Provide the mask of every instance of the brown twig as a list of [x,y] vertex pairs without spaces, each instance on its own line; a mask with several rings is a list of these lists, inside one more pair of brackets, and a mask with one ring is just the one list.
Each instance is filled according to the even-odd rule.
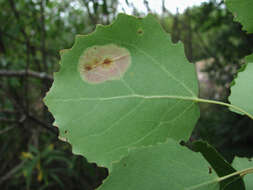
[[[25,72],[27,73],[29,69],[30,65],[30,50],[31,48],[30,43],[30,39],[27,33],[26,32],[25,27],[21,27],[21,25],[19,28],[23,35],[25,39],[26,43],[27,50],[26,51],[26,63]],[[29,98],[28,96],[29,82],[27,78],[24,78],[24,96],[26,101],[25,102],[26,112],[29,113]],[[20,22],[20,14],[16,7],[14,0],[9,0],[9,3],[12,10],[17,21],[18,22]]]
[[42,62],[44,67],[44,71],[48,72],[47,58],[46,49],[46,35],[45,24],[44,7],[44,0],[41,0],[40,3],[40,10],[41,18],[40,16],[41,22],[41,48],[42,58]]
[[12,119],[2,118],[0,118],[0,123],[16,123],[17,121]]
[[0,113],[8,114],[12,114],[17,112],[16,111],[9,109],[0,109]]
[[91,22],[93,24],[94,28],[97,23],[97,19],[94,13],[93,15],[92,13],[89,6],[89,1],[85,0],[82,0],[83,3],[86,8],[87,12]]
[[48,75],[45,73],[41,73],[29,70],[28,71],[24,70],[15,71],[11,70],[0,70],[0,77],[25,77],[27,76],[35,78],[44,80],[48,80],[52,82],[53,81],[53,77],[49,75]]
[[[3,32],[0,28],[0,33],[5,37],[6,37],[11,40],[23,45],[23,44],[27,43],[25,41],[18,38],[4,31]],[[50,56],[53,56],[58,58],[58,56],[54,53],[56,50],[47,47],[47,49],[43,50],[48,56],[50,53]],[[35,51],[38,50],[42,51],[42,47],[41,47],[37,44],[30,44],[31,51]]]
[[[10,127],[4,129],[0,131],[0,135],[1,135],[15,128],[14,126]],[[1,121],[1,120],[0,119],[0,121]]]
[[222,64],[220,63],[219,58],[214,54],[216,53],[213,53],[202,37],[200,33],[198,32],[196,28],[195,28],[194,32],[196,36],[197,35],[199,41],[201,45],[201,47],[205,54],[210,57],[214,58],[215,62],[216,60],[216,65],[220,68],[222,68]]
[[[0,118],[0,123],[22,123],[27,119],[37,124],[41,127],[50,131],[57,135],[58,131],[57,133],[57,128],[52,126],[50,126],[46,123],[42,121],[34,116],[30,114],[31,115],[22,115],[22,117],[18,120],[9,119],[5,118]],[[0,130],[0,134],[4,133],[8,131],[13,128],[7,129],[9,128],[5,129],[1,131]]]
[[46,123],[31,115],[28,115],[28,119],[29,119],[34,122],[41,126],[42,127],[54,133],[55,134],[59,133],[57,132],[57,128],[52,126],[50,126]]
[[148,13],[151,13],[152,11],[149,5],[149,2],[146,0],[143,1],[143,2],[146,8]]
[[26,161],[23,161],[20,163],[11,170],[5,175],[0,178],[0,184],[1,184],[5,181],[12,177],[19,169],[21,169],[25,162]]

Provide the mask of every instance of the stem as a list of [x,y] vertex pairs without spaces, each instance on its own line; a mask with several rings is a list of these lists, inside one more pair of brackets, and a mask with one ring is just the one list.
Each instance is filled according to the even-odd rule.
[[238,107],[234,105],[218,101],[212,100],[203,99],[199,98],[194,99],[198,102],[200,102],[214,104],[220,105],[224,106],[229,107],[242,113],[246,115],[251,119],[253,120],[253,115],[252,115],[239,107]]
[[250,167],[252,168],[248,168],[240,171],[235,172],[225,176],[219,178],[218,181],[219,182],[220,182],[226,179],[234,176],[239,175],[242,177],[246,175],[247,174],[253,173],[253,167]]
[[252,168],[248,168],[240,171],[235,172],[225,176],[218,178],[214,180],[209,181],[193,186],[187,189],[188,190],[192,190],[199,189],[199,188],[210,184],[214,184],[218,182],[220,182],[234,176],[239,175],[241,176],[239,177],[242,177],[247,174],[253,173],[253,166]]

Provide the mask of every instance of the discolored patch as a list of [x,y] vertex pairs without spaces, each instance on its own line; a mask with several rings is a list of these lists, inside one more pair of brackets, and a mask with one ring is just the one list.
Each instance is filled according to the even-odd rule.
[[116,80],[120,79],[127,70],[129,67],[131,63],[131,58],[130,53],[126,48],[120,47],[114,44],[110,44],[106,45],[98,46],[93,46],[85,50],[81,56],[80,56],[78,68],[79,71],[82,79],[87,82],[92,83],[100,83],[104,82],[108,80]]

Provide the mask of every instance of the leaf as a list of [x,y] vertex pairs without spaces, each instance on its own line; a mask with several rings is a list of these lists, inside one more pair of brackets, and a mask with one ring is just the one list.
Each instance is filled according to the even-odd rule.
[[[230,174],[236,172],[236,171],[220,154],[210,145],[207,142],[203,141],[195,141],[193,144],[194,150],[200,152],[203,156],[209,163],[212,167],[219,177],[222,177]],[[221,184],[221,189],[232,190],[244,190],[245,188],[244,182],[243,181],[240,177],[236,176],[234,176],[222,181],[221,180],[220,186]]]
[[119,162],[113,164],[113,170],[108,178],[103,183],[99,190],[118,190],[120,189],[137,190],[143,189],[148,190],[153,190],[157,189],[162,190],[218,190],[219,188],[218,178],[214,172],[210,173],[210,165],[203,159],[201,155],[181,146],[175,141],[170,139],[165,143],[150,147],[140,148],[134,149],[130,151],[129,155],[124,158]]
[[[233,162],[232,165],[238,170],[244,170],[248,168],[252,168],[253,166],[253,162],[246,158],[240,158],[236,157]],[[246,187],[247,190],[249,190],[253,189],[253,177],[252,173],[250,174],[248,174],[243,177]]]
[[230,11],[234,14],[235,18],[235,20],[239,22],[243,25],[243,29],[247,31],[248,33],[252,33],[253,31],[253,21],[252,23],[253,17],[252,11],[253,9],[253,1],[251,0],[227,0],[225,1],[226,5]]
[[[253,70],[253,54],[251,55],[246,57],[246,61],[247,65],[245,66],[243,66],[243,72],[239,72],[237,78],[233,81],[234,85],[231,88],[231,94],[229,98],[229,101],[234,105],[241,108],[251,115],[253,119],[253,105],[248,101],[252,100],[253,88],[253,84],[249,81],[253,81],[253,74],[252,76]],[[243,113],[232,109],[232,111],[242,114]]]
[[191,100],[196,99],[198,92],[198,85],[194,65],[188,63],[184,55],[184,49],[182,44],[172,44],[170,36],[164,32],[159,24],[153,16],[149,15],[143,19],[120,14],[115,22],[109,26],[98,25],[94,33],[86,36],[77,36],[73,49],[61,51],[61,70],[55,74],[55,79],[52,87],[45,99],[46,104],[54,115],[55,125],[59,127],[61,138],[66,140],[72,144],[74,153],[83,155],[91,162],[95,162],[99,165],[111,168],[111,163],[118,160],[128,153],[128,148],[146,146],[164,142],[170,137],[176,140],[183,139],[188,139],[199,116],[199,109],[197,103]]

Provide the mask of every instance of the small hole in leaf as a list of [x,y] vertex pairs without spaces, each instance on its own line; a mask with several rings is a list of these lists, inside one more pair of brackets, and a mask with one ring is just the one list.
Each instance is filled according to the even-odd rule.
[[211,174],[212,174],[212,168],[210,167],[208,167],[208,173]]
[[182,146],[186,146],[186,142],[182,140],[178,143]]
[[138,34],[141,35],[144,33],[143,29],[141,28],[140,27],[137,31]]
[[64,131],[65,135],[68,131],[66,130]]

